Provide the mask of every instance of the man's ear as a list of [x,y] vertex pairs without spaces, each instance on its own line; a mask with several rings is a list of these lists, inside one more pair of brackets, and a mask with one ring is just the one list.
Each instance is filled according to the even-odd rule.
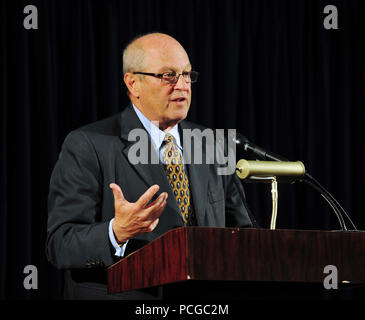
[[133,73],[128,72],[126,73],[125,74],[123,79],[131,95],[138,99],[139,95],[139,79]]

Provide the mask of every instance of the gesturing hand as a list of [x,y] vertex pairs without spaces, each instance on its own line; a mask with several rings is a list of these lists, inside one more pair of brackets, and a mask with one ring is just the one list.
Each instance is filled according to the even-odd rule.
[[113,192],[114,197],[115,217],[113,223],[113,231],[116,238],[119,243],[124,242],[133,237],[139,234],[153,231],[157,225],[160,217],[166,205],[167,193],[163,192],[157,199],[147,206],[149,202],[159,189],[159,185],[153,185],[134,203],[128,202],[125,198],[121,189],[117,184],[111,182],[110,187]]

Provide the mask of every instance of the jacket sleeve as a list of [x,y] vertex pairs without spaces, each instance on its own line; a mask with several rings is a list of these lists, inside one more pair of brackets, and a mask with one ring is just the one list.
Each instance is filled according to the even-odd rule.
[[58,268],[82,268],[94,266],[108,266],[114,262],[112,255],[108,232],[109,221],[100,221],[103,185],[99,162],[93,146],[84,132],[80,131],[74,131],[67,136],[64,143],[58,160],[51,177],[48,201],[48,215],[46,252],[49,261]]

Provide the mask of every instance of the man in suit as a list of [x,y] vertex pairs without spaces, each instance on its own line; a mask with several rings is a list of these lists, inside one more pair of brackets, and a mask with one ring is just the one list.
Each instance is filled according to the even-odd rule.
[[[65,269],[65,298],[74,299],[82,298],[91,299],[136,299],[161,298],[161,289],[141,290],[113,296],[106,294],[106,267],[173,228],[192,225],[219,227],[252,227],[248,214],[242,188],[236,175],[217,175],[217,164],[191,164],[184,161],[186,152],[182,145],[182,134],[185,129],[205,129],[200,126],[184,120],[187,116],[191,100],[191,83],[196,81],[198,74],[193,71],[187,54],[179,42],[165,34],[153,33],[136,38],[125,48],[123,56],[123,67],[124,79],[131,103],[122,113],[86,126],[72,132],[65,139],[60,156],[51,177],[49,196],[49,213],[47,235],[47,254],[49,261],[58,268]],[[131,140],[129,134],[138,128],[147,136],[148,163],[135,163],[131,157],[137,142]],[[198,148],[205,156],[206,146],[202,143]],[[159,161],[151,161],[154,155]]]

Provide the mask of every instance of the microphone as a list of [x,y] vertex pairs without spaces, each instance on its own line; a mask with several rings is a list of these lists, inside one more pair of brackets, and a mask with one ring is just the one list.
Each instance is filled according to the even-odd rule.
[[[319,193],[326,201],[330,206],[336,215],[342,230],[348,230],[345,222],[343,216],[347,218],[353,229],[352,230],[357,231],[357,229],[353,222],[347,213],[334,197],[315,179],[306,171],[303,163],[299,161],[295,162],[290,162],[285,158],[274,153],[266,150],[250,142],[244,135],[237,133],[235,137],[231,137],[237,147],[244,150],[244,151],[253,153],[258,158],[265,161],[249,161],[242,159],[237,163],[236,170],[237,175],[242,179],[249,177],[252,180],[267,182],[270,176],[280,176],[284,180],[288,178],[292,181],[298,180],[298,182],[305,183]],[[282,163],[282,167],[273,165],[275,161],[277,165]]]
[[271,177],[282,178],[286,181],[294,181],[304,176],[306,172],[304,164],[300,161],[293,162],[285,161],[278,162],[276,161],[250,161],[243,159],[238,161],[236,168],[236,172],[239,178],[242,179],[250,178],[252,179],[259,180],[263,178]]
[[231,138],[236,144],[237,146],[247,152],[247,151],[251,152],[260,159],[263,160],[276,161],[280,162],[281,161],[288,162],[289,160],[272,152],[266,150],[256,145],[251,142],[243,135],[237,132],[236,137]]

